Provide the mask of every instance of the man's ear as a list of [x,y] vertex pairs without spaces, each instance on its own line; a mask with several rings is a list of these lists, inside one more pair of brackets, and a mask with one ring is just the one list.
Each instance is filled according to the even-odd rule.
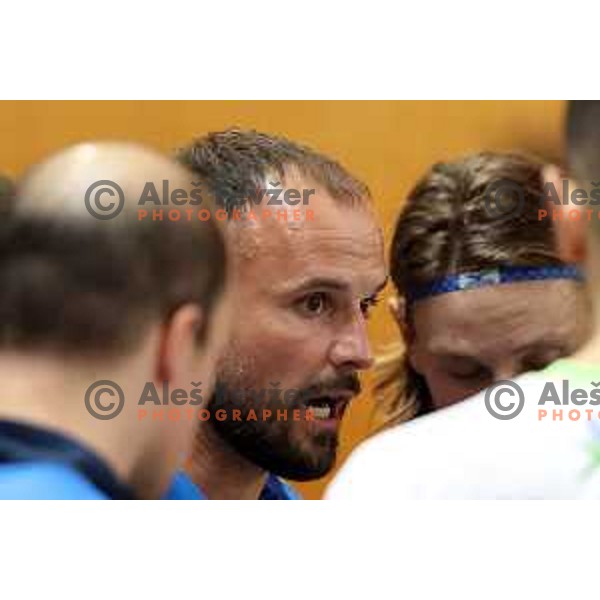
[[189,373],[193,371],[194,365],[198,357],[199,335],[204,325],[204,313],[197,304],[186,304],[176,310],[162,328],[156,371],[157,381],[182,381],[189,377]]
[[542,175],[544,186],[551,185],[556,191],[552,197],[560,199],[559,203],[552,202],[550,198],[546,200],[546,218],[551,220],[557,249],[559,256],[566,263],[581,263],[585,261],[587,248],[586,244],[587,220],[586,205],[580,205],[572,203],[570,198],[564,198],[564,181],[568,182],[567,189],[569,194],[576,188],[573,181],[568,180],[566,176],[558,166],[551,164],[544,166]]

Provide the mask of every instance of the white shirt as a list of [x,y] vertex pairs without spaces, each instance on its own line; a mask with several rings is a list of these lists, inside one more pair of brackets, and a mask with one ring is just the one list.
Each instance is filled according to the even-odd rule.
[[[547,403],[537,404],[547,383],[551,380],[560,392],[563,379],[568,378],[572,388],[590,387],[591,373],[573,375],[573,362],[562,360],[554,364],[560,368],[544,372],[526,374],[514,380],[522,389],[525,403],[520,414],[509,420],[495,419],[485,406],[485,391],[460,403],[395,427],[365,442],[355,450],[327,490],[326,499],[556,499],[591,497],[600,498],[600,463],[594,461],[594,448],[600,447],[599,406],[561,406]],[[568,420],[568,411],[593,409],[595,419]],[[563,421],[539,416],[543,408],[551,416],[553,410],[563,410]],[[505,406],[518,399],[507,394],[499,400]],[[594,371],[596,379],[600,382],[600,367]]]

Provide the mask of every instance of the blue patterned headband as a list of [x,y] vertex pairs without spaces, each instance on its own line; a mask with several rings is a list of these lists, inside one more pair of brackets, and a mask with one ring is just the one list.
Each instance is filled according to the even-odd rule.
[[584,276],[577,265],[565,265],[563,266],[526,267],[517,266],[496,268],[447,276],[436,280],[429,284],[411,289],[407,291],[406,297],[409,304],[426,298],[451,292],[468,290],[506,283],[562,279],[570,279],[580,282],[584,281]]

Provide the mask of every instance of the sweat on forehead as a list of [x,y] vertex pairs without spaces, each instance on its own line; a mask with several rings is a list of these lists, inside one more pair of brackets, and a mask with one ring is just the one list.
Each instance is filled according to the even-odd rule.
[[[229,222],[229,231],[235,250],[244,258],[253,258],[262,253],[293,251],[295,248],[301,252],[312,252],[317,243],[320,251],[327,253],[331,250],[335,251],[339,245],[352,245],[345,250],[360,254],[362,249],[367,253],[383,245],[382,234],[370,205],[340,205],[329,196],[317,196],[312,207],[280,209],[276,211],[268,211],[269,215],[265,217],[265,211],[255,210],[256,219],[251,221]],[[281,213],[286,213],[287,218],[281,218]]]

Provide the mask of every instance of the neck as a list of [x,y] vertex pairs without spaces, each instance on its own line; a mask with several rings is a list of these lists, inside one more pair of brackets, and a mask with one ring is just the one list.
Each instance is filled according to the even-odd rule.
[[[101,368],[91,369],[87,366],[52,357],[9,355],[1,354],[0,359],[0,379],[2,386],[0,397],[0,419],[25,423],[67,436],[95,453],[113,472],[118,479],[132,486],[140,497],[152,497],[158,495],[154,485],[146,480],[148,471],[144,464],[145,440],[141,430],[134,432],[126,404],[122,413],[108,424],[91,416],[85,407],[84,399],[86,390],[95,380],[106,379],[117,382],[127,382],[126,370],[120,369],[105,370]],[[135,396],[127,392],[133,388],[122,386],[126,398]]]
[[254,500],[258,499],[266,481],[267,473],[243,457],[238,453],[217,434],[209,423],[201,423],[196,437],[190,474],[192,479],[199,487],[204,495],[209,499],[248,500]]

